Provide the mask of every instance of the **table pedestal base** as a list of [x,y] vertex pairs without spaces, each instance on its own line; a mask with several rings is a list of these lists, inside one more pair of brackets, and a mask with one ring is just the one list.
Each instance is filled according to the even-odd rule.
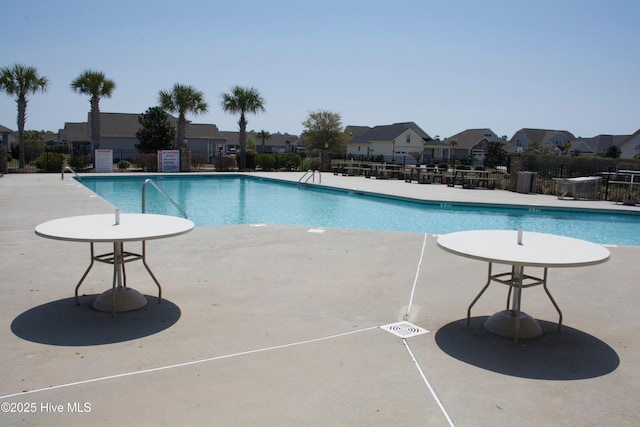
[[508,338],[529,339],[539,337],[542,333],[542,328],[537,320],[523,312],[520,312],[520,318],[518,332],[516,338],[516,312],[513,310],[503,310],[493,315],[486,320],[484,324],[485,329],[494,334]]
[[136,310],[143,307],[147,304],[147,299],[139,292],[134,289],[127,287],[115,287],[104,292],[96,298],[93,304],[93,308],[100,311],[109,312],[124,312]]

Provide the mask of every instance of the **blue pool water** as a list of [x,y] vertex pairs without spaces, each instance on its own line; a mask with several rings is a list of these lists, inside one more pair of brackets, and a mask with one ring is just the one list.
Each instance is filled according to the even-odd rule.
[[[415,232],[440,234],[471,229],[516,229],[521,225],[525,230],[569,236],[603,244],[640,245],[640,215],[528,208],[513,208],[456,204],[426,203],[360,194],[344,191],[310,188],[299,190],[295,184],[243,176],[225,175],[201,176],[153,176],[154,181],[187,212],[188,217],[198,226],[211,226],[237,224],[280,224]],[[81,183],[125,212],[141,212],[142,197],[141,191],[145,176],[136,177],[83,177]],[[181,215],[153,186],[146,186],[146,212],[151,213]]]

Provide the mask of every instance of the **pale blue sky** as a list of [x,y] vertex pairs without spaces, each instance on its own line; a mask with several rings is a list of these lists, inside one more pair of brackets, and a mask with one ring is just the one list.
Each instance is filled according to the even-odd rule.
[[[266,100],[266,112],[249,117],[249,129],[300,134],[303,121],[311,111],[320,109],[340,112],[344,125],[380,125],[413,120],[432,136],[447,137],[469,128],[490,128],[499,135],[511,136],[522,127],[564,129],[585,137],[601,134],[631,134],[640,128],[640,1],[634,0],[432,0],[216,1],[112,0],[104,2],[56,0],[4,0],[0,41],[0,67],[18,63],[35,66],[51,82],[47,93],[30,96],[26,129],[58,130],[67,122],[87,121],[88,97],[70,91],[70,82],[86,69],[103,71],[117,86],[112,98],[101,100],[102,112],[141,113],[158,102],[158,91],[170,89],[175,82],[190,85],[203,92],[209,105],[208,115],[187,117],[197,123],[214,123],[222,130],[237,130],[237,117],[220,111],[220,94],[235,85],[256,87]],[[7,94],[0,94],[0,124],[16,130],[16,104]]]

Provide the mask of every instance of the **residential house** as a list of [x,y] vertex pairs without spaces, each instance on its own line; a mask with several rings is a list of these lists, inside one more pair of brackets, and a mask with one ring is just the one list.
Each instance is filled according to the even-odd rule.
[[569,142],[575,139],[575,136],[570,132],[562,130],[550,130],[540,129],[524,128],[519,130],[514,134],[509,142],[511,144],[515,147],[517,152],[526,151],[530,143],[535,142],[542,144],[557,153],[562,153]]
[[[100,112],[101,127],[100,148],[113,150],[114,159],[122,159],[131,160],[137,153],[135,146],[139,141],[136,136],[136,132],[141,128],[137,118],[142,114],[112,113],[106,113]],[[209,160],[218,152],[218,147],[224,145],[224,139],[220,134],[216,125],[210,124],[195,124],[188,122],[186,129],[186,142],[192,153],[203,155]],[[87,122],[79,123],[65,123],[65,127],[59,130],[59,137],[60,143],[66,143],[82,153],[90,152],[90,113]],[[169,121],[173,126],[177,126],[177,119],[168,114]]]
[[75,155],[85,155],[91,153],[91,142],[89,136],[89,126],[87,122],[66,122],[63,129],[59,129],[58,134],[59,142],[63,144],[67,144],[69,148],[69,151]]
[[10,144],[9,137],[14,134],[14,131],[4,126],[0,125],[0,143],[6,147],[8,153],[11,149]]
[[425,153],[425,144],[434,143],[430,146],[433,151],[429,152],[435,157],[444,155],[441,151],[443,146],[435,141],[414,122],[407,122],[403,123],[395,123],[391,125],[382,125],[373,127],[355,126],[346,126],[350,138],[347,144],[347,156],[358,158],[377,158],[381,156],[386,160],[392,160],[404,163],[415,163],[414,153]]
[[[269,138],[265,138],[264,144],[258,132],[252,130],[246,133],[248,142],[250,138],[255,142],[256,150],[260,153],[270,153],[274,154],[279,153],[298,152],[299,137],[286,133],[273,133]],[[232,153],[239,151],[240,147],[238,131],[221,131],[220,134],[224,138],[227,149],[225,150]]]
[[449,161],[465,159],[470,159],[473,164],[483,164],[485,151],[488,143],[495,142],[506,143],[506,141],[498,136],[490,128],[482,128],[480,129],[468,129],[447,138],[443,141],[445,145],[451,148],[451,157]]
[[614,146],[620,147],[624,143],[632,136],[629,135],[600,135],[590,138],[582,138],[580,137],[570,141],[570,147],[566,154],[592,156],[606,156],[609,147]]
[[628,139],[622,142],[620,146],[621,152],[620,158],[634,158],[634,156],[640,156],[640,128],[634,134],[630,135]]

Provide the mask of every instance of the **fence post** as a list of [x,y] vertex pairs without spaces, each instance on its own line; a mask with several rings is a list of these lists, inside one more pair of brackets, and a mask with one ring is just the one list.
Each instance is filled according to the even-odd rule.
[[0,173],[5,174],[9,173],[8,172],[7,153],[7,148],[4,143],[5,142],[0,140]]

